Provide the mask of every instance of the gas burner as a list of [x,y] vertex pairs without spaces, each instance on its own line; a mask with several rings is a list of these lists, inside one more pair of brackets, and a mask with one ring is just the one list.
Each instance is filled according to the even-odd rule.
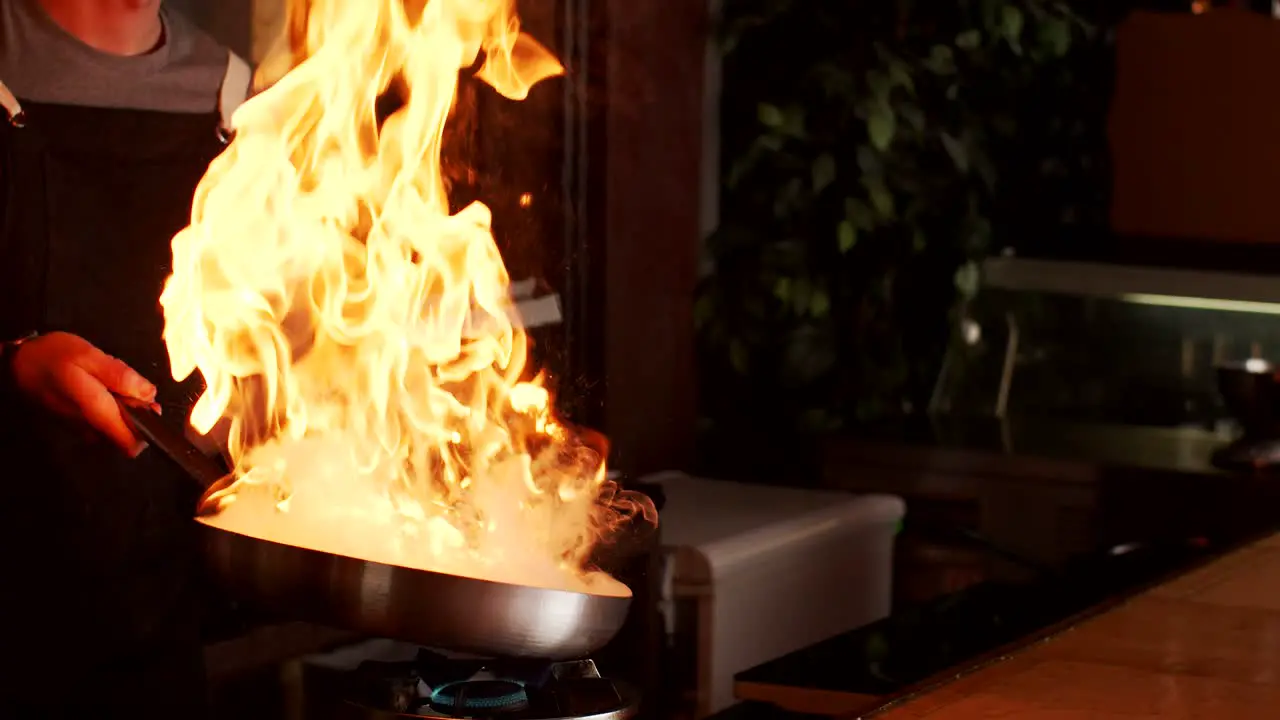
[[529,706],[527,693],[523,684],[517,681],[480,679],[451,682],[434,689],[428,702],[431,708],[452,717],[466,717],[477,714],[486,715],[506,715],[527,710]]
[[429,650],[419,650],[416,659],[400,662],[365,661],[351,675],[343,717],[355,719],[422,718],[433,720],[627,720],[636,714],[638,697],[626,685],[602,678],[592,660],[560,662],[449,657]]

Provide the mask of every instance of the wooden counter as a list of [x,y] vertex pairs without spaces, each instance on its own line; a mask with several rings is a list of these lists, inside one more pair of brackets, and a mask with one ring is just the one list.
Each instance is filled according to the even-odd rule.
[[1023,720],[1138,720],[1142,718],[1230,718],[1234,720],[1275,719],[1280,707],[1280,534],[1244,548],[1139,595],[1113,609],[962,676],[924,690],[874,714],[878,720],[977,720],[1012,718]]

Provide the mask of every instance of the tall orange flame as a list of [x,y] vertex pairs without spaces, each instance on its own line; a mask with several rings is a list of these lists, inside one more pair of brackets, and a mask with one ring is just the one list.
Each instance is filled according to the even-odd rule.
[[[215,499],[218,512],[201,520],[226,530],[368,560],[519,584],[613,594],[630,592],[608,576],[582,570],[590,548],[623,512],[652,509],[621,498],[605,479],[604,458],[553,417],[548,390],[525,377],[527,341],[509,297],[509,277],[490,231],[490,210],[479,202],[451,215],[440,161],[445,129],[463,70],[484,59],[476,75],[509,99],[523,99],[535,83],[563,72],[558,60],[520,29],[511,0],[310,0],[291,7],[293,45],[263,71],[273,84],[236,111],[233,144],[210,167],[196,194],[191,225],[173,239],[174,272],[161,295],[172,374],[181,380],[198,369],[208,383],[190,418],[202,434],[227,417],[237,482]],[[376,103],[386,93],[399,93],[404,105],[383,120]]]

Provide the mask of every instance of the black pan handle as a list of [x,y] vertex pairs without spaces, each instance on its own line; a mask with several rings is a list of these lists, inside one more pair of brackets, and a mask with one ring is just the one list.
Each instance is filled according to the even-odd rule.
[[194,481],[203,492],[228,474],[219,461],[206,455],[187,438],[182,431],[165,422],[151,407],[128,398],[117,396],[117,400],[123,412],[139,436],[170,459]]

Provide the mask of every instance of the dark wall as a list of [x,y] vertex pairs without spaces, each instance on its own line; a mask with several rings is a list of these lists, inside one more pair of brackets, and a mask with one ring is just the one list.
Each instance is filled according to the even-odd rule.
[[[565,325],[557,332],[535,334],[539,358],[553,371],[558,405],[570,411],[572,419],[604,431],[612,443],[614,465],[632,474],[686,466],[692,455],[695,427],[692,303],[700,229],[704,64],[709,24],[704,0],[672,0],[668,2],[545,0],[520,4],[524,27],[554,50],[567,67],[567,76],[537,87],[523,103],[507,103],[483,88],[478,89],[479,196],[494,209],[495,231],[513,277],[541,276],[564,298]],[[533,193],[532,205],[521,207],[517,201],[522,192]]]
[[168,6],[181,12],[196,22],[221,42],[246,59],[250,57],[251,35],[252,0],[165,0]]
[[622,466],[640,471],[682,467],[691,459],[695,428],[695,396],[692,310],[700,235],[700,208],[704,66],[709,28],[706,0],[666,0],[659,2],[608,0],[607,114],[604,130],[607,138],[603,229],[608,257],[606,276],[607,325],[606,329],[608,396],[606,428],[616,441]]
[[1136,13],[1119,28],[1117,40],[1117,85],[1111,124],[1115,177],[1112,227],[1125,234],[1267,243],[1280,241],[1280,214],[1275,213],[1275,188],[1280,185],[1280,144],[1275,141],[1276,128],[1280,125],[1280,95],[1274,91],[1274,69],[1280,61],[1280,21],[1254,13],[1218,10],[1202,15]]

